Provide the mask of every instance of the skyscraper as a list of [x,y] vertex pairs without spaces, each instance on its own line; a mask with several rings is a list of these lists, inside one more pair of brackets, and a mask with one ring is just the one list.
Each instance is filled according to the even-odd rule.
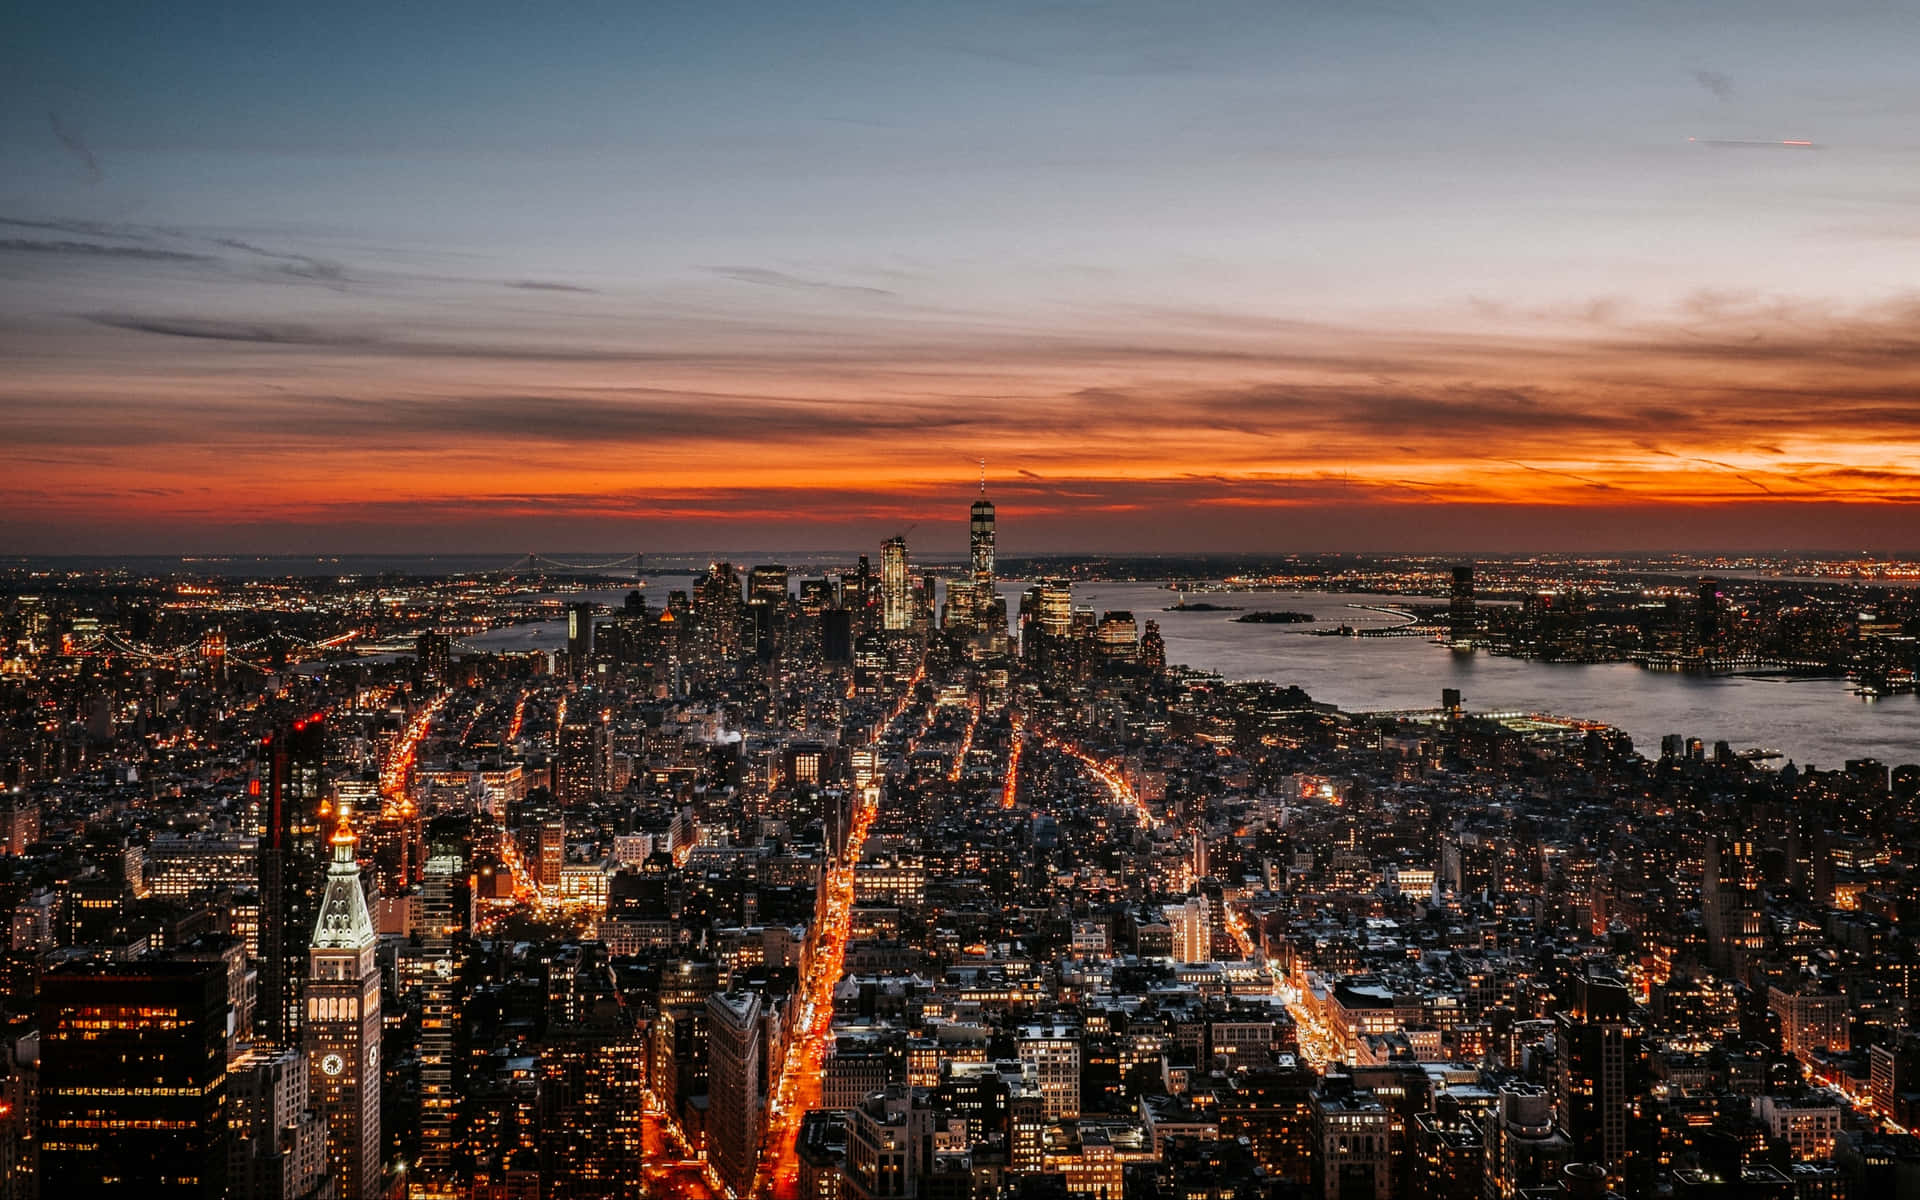
[[1328,1073],[1313,1101],[1313,1127],[1315,1143],[1313,1192],[1327,1200],[1387,1200],[1394,1195],[1393,1182],[1398,1115],[1386,1107],[1373,1091],[1355,1088],[1352,1076]]
[[1034,1069],[1047,1120],[1076,1119],[1081,1111],[1082,1046],[1079,1029],[1057,1024],[1037,1024],[1022,1028],[1016,1041],[1019,1060]]
[[556,767],[555,792],[561,806],[570,808],[583,806],[600,797],[607,785],[608,739],[606,713],[596,705],[576,705],[570,707],[566,722],[561,726]]
[[1565,1132],[1556,1126],[1553,1098],[1544,1087],[1526,1082],[1515,1082],[1500,1087],[1497,1108],[1485,1115],[1484,1195],[1491,1200],[1510,1200],[1523,1190],[1549,1186],[1574,1152]]
[[1168,909],[1173,925],[1173,958],[1182,963],[1204,962],[1211,959],[1211,918],[1210,907],[1203,896],[1188,896],[1178,909]]
[[1050,637],[1064,639],[1072,635],[1072,594],[1071,581],[1062,577],[1044,580],[1039,586],[1037,621],[1040,632]]
[[449,681],[452,663],[452,635],[429,630],[420,634],[416,639],[416,661],[419,672],[426,679],[437,684],[444,685]]
[[565,859],[565,824],[563,820],[556,819],[543,822],[538,832],[538,852],[536,885],[543,891],[550,893],[557,892]]
[[362,1200],[379,1194],[381,1143],[381,985],[375,954],[377,935],[367,906],[356,855],[357,840],[344,816],[330,840],[332,855],[310,948],[304,1031],[312,1105],[328,1123],[327,1150],[329,1166],[338,1183],[340,1200]]
[[1223,1138],[1247,1137],[1254,1156],[1274,1178],[1303,1185],[1311,1179],[1314,1144],[1312,1134],[1316,1073],[1289,1054],[1281,1054],[1272,1066],[1254,1068],[1235,1075],[1233,1091],[1220,1097],[1220,1128]]
[[1721,616],[1722,598],[1717,580],[1703,577],[1698,584],[1696,602],[1696,640],[1700,655],[1711,656],[1719,652],[1721,639]]
[[1647,1126],[1642,1104],[1650,1081],[1642,1030],[1626,983],[1616,978],[1584,972],[1573,977],[1569,1006],[1554,1015],[1557,1056],[1554,1101],[1557,1121],[1571,1139],[1575,1160],[1600,1164],[1616,1179],[1634,1170],[1637,1147],[1634,1134]]
[[856,571],[851,579],[843,578],[842,603],[852,614],[853,633],[856,638],[863,637],[871,633],[879,616],[879,594],[868,556],[859,555]]
[[709,571],[695,578],[692,609],[697,625],[701,648],[707,657],[723,661],[731,661],[740,656],[743,608],[741,579],[731,563],[721,562],[710,565]]
[[200,646],[201,663],[208,682],[216,688],[226,684],[228,674],[227,663],[228,642],[224,632],[216,627],[202,635]]
[[24,855],[28,847],[40,840],[42,830],[41,809],[38,799],[26,790],[0,788],[0,854]]
[[1143,667],[1156,673],[1164,671],[1166,667],[1166,647],[1157,621],[1148,620],[1145,625],[1140,644],[1140,661]]
[[927,574],[918,578],[912,589],[913,612],[911,626],[916,635],[924,637],[930,634],[936,625],[937,576]]
[[1850,1049],[1850,1007],[1847,997],[1843,993],[1816,990],[1804,992],[1795,987],[1784,988],[1771,984],[1768,989],[1768,1008],[1779,1021],[1782,1047],[1785,1053],[1811,1066],[1820,1051],[1844,1053]]
[[567,666],[569,677],[576,679],[584,678],[587,674],[593,646],[594,618],[597,606],[590,602],[579,602],[568,605],[567,646]]
[[971,577],[951,580],[947,581],[941,623],[950,636],[965,638],[972,635],[977,630],[977,615],[974,601],[975,591]]
[[[851,1200],[903,1200],[914,1195],[923,1153],[915,1132],[927,1133],[926,1142],[931,1142],[930,1114],[924,1106],[915,1110],[913,1090],[894,1084],[863,1099],[848,1115],[843,1194]],[[1015,1159],[1015,1169],[1027,1165]]]
[[451,1194],[454,1127],[458,1098],[453,1079],[455,1027],[458,1021],[458,940],[466,931],[466,919],[459,903],[463,860],[452,846],[442,846],[427,861],[421,888],[421,941],[428,968],[420,991],[419,1080],[419,1123],[420,1149],[417,1167],[422,1183],[435,1194]]
[[1743,971],[1746,957],[1764,948],[1764,885],[1756,843],[1744,839],[1715,838],[1707,844],[1702,887],[1702,907],[1710,965],[1725,974]]
[[786,566],[777,564],[764,564],[751,567],[747,582],[747,603],[751,606],[765,606],[778,607],[784,604],[789,595],[790,572]]
[[747,579],[747,597],[742,628],[745,643],[743,648],[763,663],[770,662],[778,655],[783,638],[787,604],[790,597],[790,574],[787,566],[776,564],[763,564],[751,567]]
[[1042,579],[1022,593],[1019,610],[1020,651],[1023,657],[1035,663],[1046,662],[1049,650],[1057,648],[1052,643],[1063,643],[1073,635],[1073,614],[1071,582],[1062,578]]
[[1112,662],[1135,662],[1139,656],[1138,626],[1131,611],[1106,611],[1095,631],[1095,647],[1102,660]]
[[1484,1192],[1485,1136],[1479,1125],[1449,1104],[1445,1112],[1424,1113],[1415,1117],[1411,1130],[1411,1148],[1410,1193],[1433,1200],[1482,1200]]
[[709,1065],[709,1157],[720,1177],[738,1196],[750,1193],[757,1168],[761,1123],[759,1091],[763,1045],[760,996],[753,992],[717,992],[710,995],[707,1005]]
[[308,1107],[308,1067],[303,1053],[289,1048],[253,1048],[228,1063],[229,1128],[232,1144],[229,1172],[229,1200],[294,1200],[319,1194],[325,1179],[326,1126],[320,1116]]
[[40,995],[39,1163],[41,1195],[48,1197],[114,1196],[223,1198],[228,1192],[228,1136],[226,1104],[226,975],[218,962],[149,960],[129,964],[83,963],[47,974]]
[[1474,569],[1470,564],[1453,567],[1449,607],[1449,641],[1455,648],[1472,649],[1477,633],[1477,614],[1474,579]]
[[991,612],[996,595],[995,584],[996,563],[995,558],[996,524],[995,506],[986,496],[983,473],[980,497],[972,503],[970,517],[970,539],[971,581],[973,585],[973,602],[976,612],[975,627],[983,632],[988,631],[992,617]]
[[306,940],[315,920],[323,865],[321,845],[325,800],[325,715],[315,714],[286,724],[264,741],[260,749],[262,799],[259,847],[259,970],[256,1017],[263,1038],[286,1047],[297,1044],[302,1011],[301,996],[306,964]]
[[882,577],[883,629],[889,632],[899,632],[909,630],[913,623],[912,592],[909,573],[907,545],[903,536],[896,536],[883,543],[882,562]]

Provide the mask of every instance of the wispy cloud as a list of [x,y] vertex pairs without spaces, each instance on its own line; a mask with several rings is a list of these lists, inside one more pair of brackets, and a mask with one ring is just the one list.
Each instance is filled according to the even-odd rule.
[[1497,461],[1524,471],[1567,479],[1596,490],[1607,491],[1614,490],[1614,485],[1570,471],[1558,470],[1512,459],[1498,459]]
[[113,223],[71,218],[42,219],[8,216],[0,216],[0,225],[29,229],[125,240],[146,240],[144,232],[129,226]]
[[526,290],[565,293],[588,294],[598,294],[597,289],[567,283],[536,280],[514,280],[504,283],[507,287]]
[[854,285],[804,277],[773,269],[749,266],[716,266],[706,268],[715,275],[741,282],[779,288],[833,292],[880,297],[895,297],[898,293],[885,289],[860,285]]
[[274,345],[367,349],[381,344],[373,335],[280,322],[181,317],[145,317],[125,314],[97,313],[86,318],[97,325],[137,332],[200,340],[254,343]]
[[92,259],[122,259],[155,262],[217,262],[212,256],[147,246],[107,245],[60,240],[0,239],[0,252],[62,256]]
[[238,238],[220,237],[213,239],[215,244],[253,256],[276,261],[280,272],[291,277],[330,283],[344,282],[348,273],[342,264],[302,254],[268,249]]
[[85,169],[89,183],[98,183],[103,176],[98,160],[82,136],[56,112],[48,112],[48,121],[53,135],[60,143]]

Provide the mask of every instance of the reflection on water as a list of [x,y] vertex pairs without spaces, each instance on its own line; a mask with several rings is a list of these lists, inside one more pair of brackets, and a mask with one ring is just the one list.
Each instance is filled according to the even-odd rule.
[[1306,629],[1394,624],[1394,618],[1349,604],[1391,604],[1398,598],[1320,593],[1262,593],[1204,597],[1249,608],[1283,608],[1308,612],[1323,619],[1315,626],[1241,624],[1228,612],[1164,612],[1173,594],[1149,584],[1091,584],[1075,587],[1075,601],[1099,610],[1132,609],[1138,621],[1159,620],[1170,660],[1237,679],[1262,679],[1297,685],[1317,699],[1352,711],[1436,707],[1442,688],[1460,688],[1469,709],[1538,711],[1605,721],[1627,732],[1643,753],[1657,754],[1660,736],[1671,733],[1728,741],[1738,748],[1765,746],[1779,749],[1802,765],[1837,766],[1846,758],[1873,757],[1893,764],[1920,761],[1920,699],[1908,694],[1869,702],[1853,696],[1847,680],[1692,676],[1650,671],[1628,664],[1563,665],[1452,651],[1424,639],[1318,637]]

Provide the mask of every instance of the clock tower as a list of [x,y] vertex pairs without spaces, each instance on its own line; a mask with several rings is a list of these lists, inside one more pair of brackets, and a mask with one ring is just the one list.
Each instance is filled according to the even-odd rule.
[[342,1200],[362,1200],[380,1195],[381,1127],[381,987],[375,956],[377,936],[367,905],[356,856],[357,841],[343,809],[340,825],[330,838],[332,857],[309,952],[303,1031],[309,1072],[311,1104],[326,1122],[328,1165]]

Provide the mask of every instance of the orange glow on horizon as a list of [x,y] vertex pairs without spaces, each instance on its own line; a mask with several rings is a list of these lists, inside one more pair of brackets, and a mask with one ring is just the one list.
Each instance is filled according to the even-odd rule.
[[[1478,331],[1422,332],[1193,323],[1142,333],[1140,348],[1118,335],[849,349],[847,360],[753,352],[653,365],[370,356],[350,372],[277,354],[292,377],[319,371],[327,392],[296,402],[261,392],[231,365],[249,352],[212,343],[169,347],[175,358],[131,400],[110,373],[75,369],[0,383],[0,396],[41,448],[0,489],[0,508],[24,515],[23,530],[164,529],[170,536],[294,526],[332,532],[343,546],[400,531],[594,521],[697,527],[708,545],[731,530],[804,521],[827,526],[936,520],[973,489],[980,456],[1002,465],[991,485],[1010,529],[1043,521],[1081,527],[1145,512],[1204,531],[1214,514],[1360,507],[1426,515],[1464,506],[1617,513],[1752,512],[1747,525],[1768,532],[1773,510],[1836,505],[1895,526],[1900,508],[1920,502],[1920,417],[1911,407],[1909,310],[1896,304],[1859,314],[1707,297],[1662,322],[1592,321],[1556,338],[1526,314],[1495,313]],[[96,445],[95,431],[116,421],[140,422],[141,439]],[[154,418],[169,407],[198,413],[193,421]]]

